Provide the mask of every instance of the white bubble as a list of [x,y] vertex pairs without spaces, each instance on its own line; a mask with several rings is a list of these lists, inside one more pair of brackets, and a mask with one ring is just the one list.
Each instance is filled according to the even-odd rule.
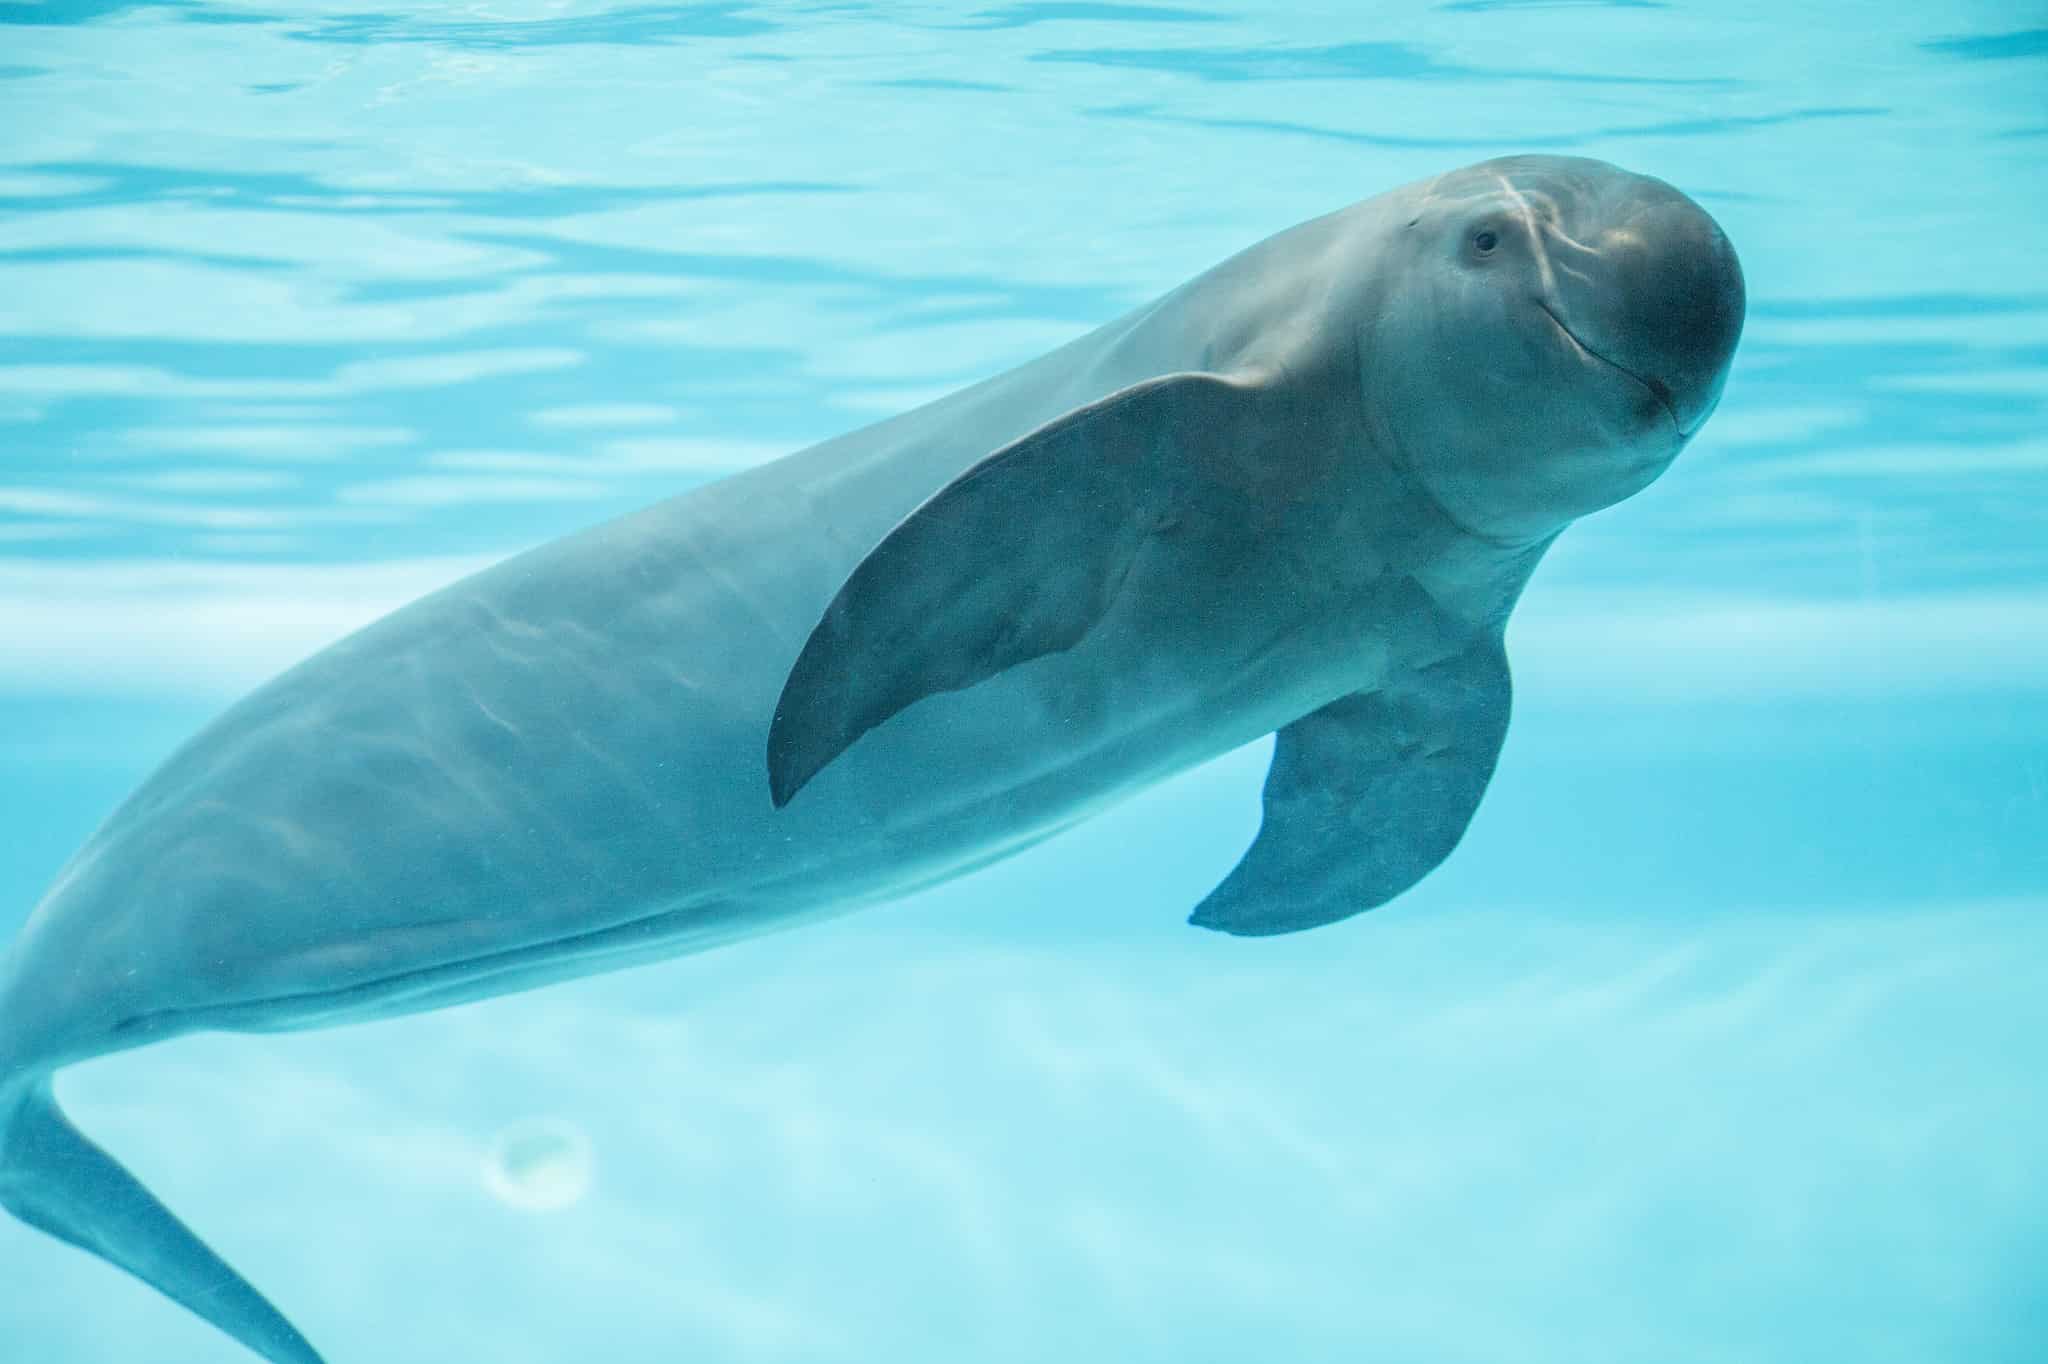
[[484,1183],[494,1197],[509,1206],[532,1211],[554,1211],[572,1206],[584,1197],[592,1180],[591,1143],[579,1127],[558,1118],[538,1118],[518,1121],[501,1129],[493,1139],[483,1169]]

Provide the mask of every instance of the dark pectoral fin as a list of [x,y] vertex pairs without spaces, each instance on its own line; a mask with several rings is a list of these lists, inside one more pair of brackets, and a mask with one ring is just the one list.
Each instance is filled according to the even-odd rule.
[[1193,924],[1241,936],[1275,935],[1320,926],[1380,906],[1408,889],[1446,858],[1462,836],[1491,777],[1505,734],[1512,691],[1505,656],[1498,639],[1486,641],[1389,689],[1349,695],[1281,729],[1265,788],[1263,826],[1246,856],[1190,917]]
[[770,728],[767,757],[772,798],[778,807],[863,734],[923,697],[972,685],[1020,663],[1072,647],[1103,617],[1144,542],[1180,516],[1203,477],[1204,454],[1244,425],[1249,405],[1247,385],[1215,375],[1188,373],[1149,380],[1065,415],[984,459],[913,512],[857,566],[809,637],[785,682]]

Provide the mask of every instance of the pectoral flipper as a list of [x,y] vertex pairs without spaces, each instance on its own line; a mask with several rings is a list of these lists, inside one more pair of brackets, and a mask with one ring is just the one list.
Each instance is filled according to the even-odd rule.
[[1511,696],[1509,669],[1499,637],[1492,636],[1386,687],[1345,696],[1281,729],[1264,790],[1262,828],[1242,860],[1191,916],[1192,924],[1242,936],[1269,936],[1322,926],[1379,906],[1407,890],[1446,858],[1461,838],[1492,775],[1506,730]]
[[767,752],[771,797],[779,807],[863,734],[924,697],[973,685],[1021,663],[1073,647],[1105,616],[1147,540],[1200,520],[1227,529],[1244,518],[1231,504],[1228,465],[1256,435],[1255,389],[1246,380],[1191,371],[1145,381],[1073,410],[991,455],[933,495],[872,550],[836,594],[792,667],[776,706]]

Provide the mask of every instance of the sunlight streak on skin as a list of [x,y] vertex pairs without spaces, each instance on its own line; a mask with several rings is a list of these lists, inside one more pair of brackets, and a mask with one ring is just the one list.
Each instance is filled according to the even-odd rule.
[[[1553,205],[1551,211],[1542,217],[1540,225],[1544,234],[1574,251],[1597,260],[1602,254],[1601,248],[1581,242],[1562,229]],[[1559,260],[1554,260],[1546,250],[1545,257],[1546,264],[1554,265],[1557,270],[1589,288],[1597,287],[1593,277]],[[1548,196],[1543,196],[1548,206]]]
[[1547,298],[1556,297],[1555,277],[1539,223],[1525,196],[1505,175],[1495,175],[1495,179],[1504,195],[1514,207],[1523,223],[1536,257],[1541,284],[1541,296]]
[[1522,191],[1504,177],[1497,177],[1504,192],[1514,204],[1524,223],[1537,256],[1546,296],[1554,296],[1557,274],[1563,274],[1589,288],[1596,287],[1593,277],[1553,257],[1546,238],[1596,260],[1602,256],[1601,249],[1578,240],[1561,227],[1554,200],[1544,190]]

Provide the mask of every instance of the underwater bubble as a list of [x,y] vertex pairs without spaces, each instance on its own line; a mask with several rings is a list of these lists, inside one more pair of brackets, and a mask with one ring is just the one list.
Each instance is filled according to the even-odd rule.
[[483,1169],[485,1184],[493,1196],[509,1206],[532,1211],[551,1211],[569,1207],[581,1200],[592,1183],[592,1154],[589,1140],[579,1127],[560,1119],[540,1118],[519,1121],[502,1128],[493,1138]]

